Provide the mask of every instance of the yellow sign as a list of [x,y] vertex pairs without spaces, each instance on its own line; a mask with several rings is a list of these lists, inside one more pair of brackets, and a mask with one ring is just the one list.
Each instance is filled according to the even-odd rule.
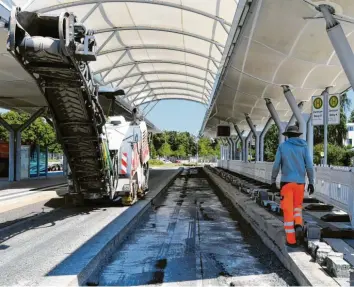
[[323,101],[322,99],[318,97],[319,98],[314,99],[313,104],[314,108],[317,109],[321,109],[323,105]]
[[337,96],[331,96],[329,100],[329,104],[331,108],[336,108],[338,104],[339,103],[338,98]]
[[324,123],[324,100],[322,96],[313,96],[312,99],[312,122],[314,126],[319,125],[323,125]]

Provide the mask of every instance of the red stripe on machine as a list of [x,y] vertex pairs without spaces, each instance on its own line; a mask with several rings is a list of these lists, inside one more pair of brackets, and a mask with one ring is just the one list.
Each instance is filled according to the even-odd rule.
[[121,166],[121,174],[126,174],[127,172],[127,153],[122,153]]

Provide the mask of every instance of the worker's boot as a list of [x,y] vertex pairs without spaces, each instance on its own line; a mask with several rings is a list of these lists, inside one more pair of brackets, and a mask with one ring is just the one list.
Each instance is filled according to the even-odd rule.
[[299,246],[303,244],[304,242],[304,231],[302,226],[300,225],[295,225],[295,233],[297,246],[298,244]]
[[296,243],[294,244],[293,244],[286,242],[286,245],[287,247],[296,248],[298,247]]

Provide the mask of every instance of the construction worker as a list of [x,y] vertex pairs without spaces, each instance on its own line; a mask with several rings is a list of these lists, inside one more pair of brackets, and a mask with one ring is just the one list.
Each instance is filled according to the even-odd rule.
[[284,229],[285,229],[287,245],[291,247],[295,247],[301,244],[304,235],[303,230],[302,207],[305,188],[305,180],[306,172],[309,179],[308,191],[310,195],[314,192],[314,174],[312,161],[306,141],[298,137],[302,134],[299,130],[298,126],[289,126],[283,134],[284,136],[288,137],[288,140],[279,145],[272,171],[271,182],[271,190],[273,193],[277,191],[276,182],[280,167],[281,169],[281,209],[283,210],[284,218]]

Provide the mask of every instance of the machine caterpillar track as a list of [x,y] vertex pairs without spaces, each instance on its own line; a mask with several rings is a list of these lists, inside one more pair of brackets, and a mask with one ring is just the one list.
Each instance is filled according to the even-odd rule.
[[[88,30],[84,25],[77,22],[77,18],[71,13],[65,12],[58,16],[43,16],[36,13],[23,11],[16,7],[12,12],[9,27],[8,50],[21,65],[33,78],[46,99],[56,131],[58,140],[62,145],[65,154],[67,158],[71,173],[69,181],[69,194],[81,203],[85,198],[92,199],[108,197],[113,201],[123,197],[123,203],[131,204],[136,201],[138,193],[147,190],[149,153],[147,140],[141,136],[146,131],[146,124],[135,121],[131,123],[115,118],[107,118],[99,102],[98,89],[88,63],[96,60],[96,42],[92,31]],[[111,138],[115,136],[114,131],[120,133],[121,125],[132,126],[136,128],[125,130],[140,136],[128,135],[136,139],[123,148],[126,137],[110,146],[106,128],[110,129]],[[122,175],[122,156],[127,162],[127,148],[140,154],[144,153],[145,157],[140,157],[139,161]],[[126,181],[124,190],[123,185],[118,183],[129,178],[128,189]],[[131,155],[129,165],[136,158]]]

